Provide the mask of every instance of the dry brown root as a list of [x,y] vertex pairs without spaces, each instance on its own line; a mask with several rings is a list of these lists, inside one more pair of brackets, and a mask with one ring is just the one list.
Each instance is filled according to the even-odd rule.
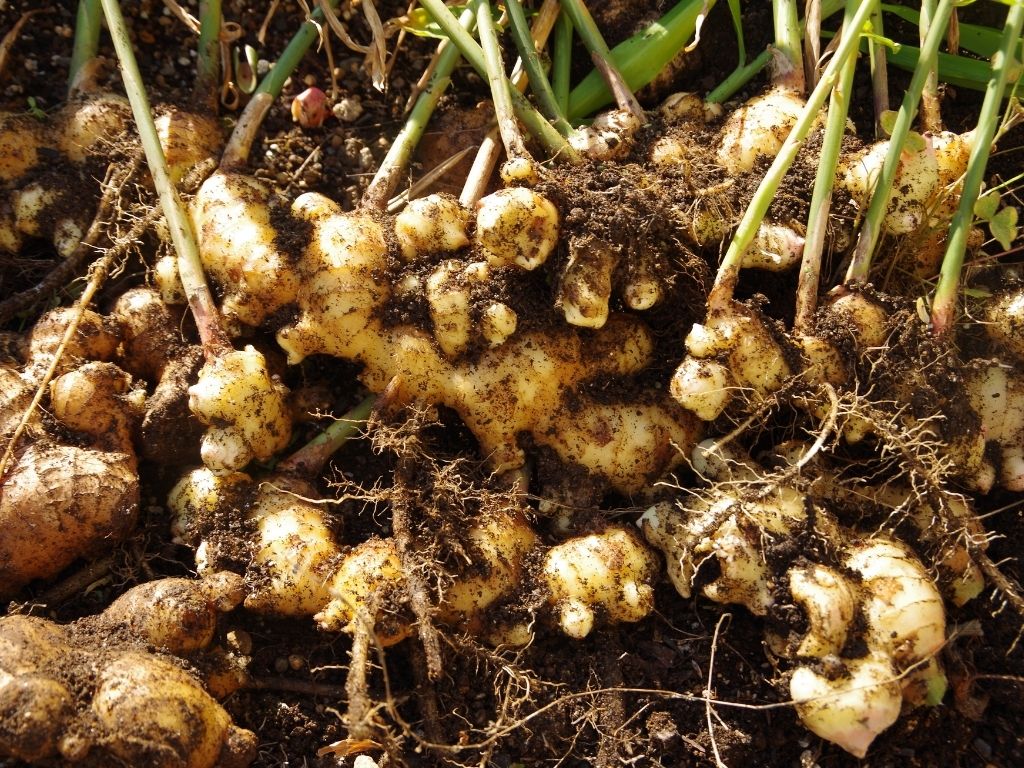
[[[639,521],[646,538],[665,554],[671,579],[684,598],[690,595],[704,561],[714,558],[720,573],[700,588],[706,596],[718,602],[738,603],[763,616],[780,601],[796,603],[802,610],[807,623],[790,631],[790,637],[769,637],[774,651],[796,662],[790,680],[790,694],[806,727],[861,758],[875,737],[895,722],[904,706],[939,703],[945,691],[945,678],[936,655],[945,642],[945,613],[939,589],[923,564],[907,546],[881,533],[864,534],[841,527],[831,514],[802,493],[768,475],[742,456],[727,453],[707,440],[694,452],[693,465],[712,484],[706,493],[675,508],[667,503],[649,509]],[[815,542],[811,548],[791,546],[798,541]]]
[[[148,644],[177,654],[203,650],[210,643],[218,614],[234,609],[241,597],[240,579],[232,574],[217,574],[203,581],[172,579],[145,584],[127,593],[102,614],[63,627],[44,619],[18,615],[0,618],[0,712],[0,756],[48,766],[59,760],[63,764],[106,765],[115,760],[134,765],[153,765],[162,768],[242,768],[255,758],[257,742],[253,733],[235,726],[226,711],[206,692],[200,679],[163,654],[147,650]],[[97,633],[103,633],[104,642],[96,643]]]
[[[139,417],[144,393],[135,389],[130,377],[111,362],[84,362],[89,357],[111,358],[118,342],[110,323],[89,310],[65,351],[50,386],[49,411],[61,426],[80,435],[74,444],[64,444],[48,434],[38,413],[32,412],[18,445],[13,446],[10,465],[0,480],[0,525],[5,533],[0,539],[0,595],[11,596],[33,579],[52,577],[78,558],[103,551],[124,538],[134,526],[139,495],[132,431]],[[36,388],[53,358],[71,315],[64,309],[47,314],[32,331],[28,347],[30,358],[22,371],[4,370],[10,386],[4,394],[11,398],[0,404],[0,423],[5,424],[4,447],[13,439],[12,430],[26,412]]]

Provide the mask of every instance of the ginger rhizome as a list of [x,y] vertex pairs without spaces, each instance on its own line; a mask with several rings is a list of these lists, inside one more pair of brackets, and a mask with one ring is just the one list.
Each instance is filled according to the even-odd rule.
[[[176,517],[175,530],[179,540],[196,547],[199,572],[212,573],[225,566],[243,567],[249,588],[243,604],[249,610],[272,615],[314,618],[322,630],[355,633],[361,621],[370,621],[378,642],[387,647],[412,635],[414,619],[410,611],[406,573],[395,538],[373,537],[346,547],[340,523],[307,484],[284,477],[255,482],[242,473],[216,474],[202,467],[189,473],[175,486],[168,503]],[[521,509],[506,504],[483,510],[467,523],[458,541],[445,544],[461,553],[450,567],[435,563],[437,581],[436,618],[445,624],[467,630],[497,644],[523,645],[531,639],[530,617],[523,623],[492,620],[488,612],[493,605],[516,603],[521,597],[540,592],[546,599],[534,609],[572,637],[585,637],[597,623],[639,622],[653,610],[653,584],[657,574],[657,558],[635,533],[618,525],[569,539],[550,548],[544,546]],[[247,555],[243,564],[236,561],[240,531]],[[537,574],[526,563],[540,560]]]
[[78,438],[69,442],[56,430],[48,429],[38,408],[30,413],[18,444],[10,444],[55,356],[73,314],[71,310],[53,310],[38,322],[28,337],[27,360],[20,366],[0,365],[4,393],[0,405],[0,433],[5,449],[11,448],[0,482],[0,588],[0,596],[10,597],[31,580],[53,577],[79,557],[94,555],[123,540],[133,529],[138,511],[139,484],[132,429],[143,413],[144,392],[136,388],[130,376],[111,362],[118,345],[117,324],[87,310],[59,360],[49,391],[48,409],[58,423]]
[[[937,584],[917,556],[906,545],[882,533],[863,534],[841,525],[832,512],[792,486],[773,479],[743,457],[718,448],[708,441],[695,449],[694,466],[712,485],[706,492],[676,506],[666,503],[650,508],[639,520],[646,539],[665,554],[669,577],[682,596],[689,597],[697,583],[705,596],[717,602],[740,604],[762,616],[782,599],[791,599],[804,613],[807,628],[793,638],[769,638],[777,652],[794,660],[789,691],[803,723],[815,733],[861,758],[876,736],[895,722],[904,706],[939,703],[946,689],[945,678],[937,656],[946,639],[945,607]],[[802,557],[796,558],[780,543],[797,538],[820,540]],[[700,567],[713,558],[718,572],[710,581],[700,578]]]
[[[527,188],[508,188],[478,202],[472,239],[468,228],[470,214],[452,200],[432,195],[392,219],[365,212],[346,213],[326,197],[312,193],[301,195],[291,207],[294,224],[307,234],[301,251],[284,253],[270,223],[269,196],[258,181],[222,172],[206,181],[192,206],[203,259],[212,276],[226,284],[225,313],[246,324],[263,323],[277,308],[295,304],[298,318],[278,330],[277,337],[293,365],[311,354],[327,354],[363,364],[362,382],[376,393],[392,383],[395,398],[447,406],[456,411],[480,442],[482,452],[497,470],[518,469],[527,459],[519,443],[522,434],[551,449],[567,464],[582,466],[620,492],[638,492],[681,460],[676,446],[690,446],[696,437],[695,421],[660,395],[598,400],[585,393],[583,384],[601,376],[625,380],[643,372],[654,356],[652,332],[634,315],[604,313],[600,323],[580,322],[595,329],[583,332],[570,325],[539,328],[532,317],[527,325],[494,289],[542,267],[557,244],[560,216],[551,201]],[[414,324],[393,321],[395,306],[423,306],[429,321]],[[284,424],[265,412],[260,432],[268,448],[284,433]],[[228,458],[210,466],[239,469],[245,462]],[[196,411],[206,422],[221,418]]]
[[[216,573],[200,581],[172,578],[146,583],[128,591],[101,614],[64,626],[36,617],[15,614],[0,619],[0,708],[6,715],[0,722],[0,756],[46,766],[55,763],[101,765],[116,762],[193,768],[241,768],[255,759],[258,742],[255,733],[235,726],[229,714],[208,691],[200,669],[206,658],[218,656],[212,645],[218,616],[235,608],[242,598],[241,578],[229,573]],[[237,666],[236,683],[218,688],[224,697],[244,681],[244,666]],[[201,666],[186,670],[181,659],[188,658]],[[106,638],[102,644],[94,642],[97,631]]]

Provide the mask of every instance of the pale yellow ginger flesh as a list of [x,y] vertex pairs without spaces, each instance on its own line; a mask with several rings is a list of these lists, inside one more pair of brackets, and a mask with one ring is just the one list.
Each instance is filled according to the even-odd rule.
[[1024,290],[1018,289],[1005,292],[987,304],[983,327],[989,340],[992,351],[1010,358],[1015,361],[1018,366],[1024,364]]
[[503,512],[487,516],[469,531],[468,536],[471,562],[465,573],[456,577],[444,591],[440,612],[441,619],[451,624],[462,623],[472,627],[484,610],[502,597],[515,591],[524,582],[524,558],[539,545],[538,537],[521,513]]
[[718,163],[731,175],[750,171],[759,159],[775,158],[804,108],[804,99],[793,89],[782,86],[775,86],[763,94],[753,98],[738,109],[730,113],[721,129],[716,156]]
[[[215,473],[204,467],[190,472],[177,483],[169,495],[168,504],[175,517],[173,528],[177,540],[184,543],[188,538],[190,529],[203,518],[224,513],[234,507],[245,507],[245,520],[253,525],[255,536],[251,543],[250,567],[253,585],[245,599],[245,606],[252,611],[285,616],[313,616],[331,600],[328,583],[340,561],[340,550],[335,541],[335,532],[321,505],[314,503],[310,489],[300,482],[279,480],[262,482],[255,490],[253,481],[243,473]],[[216,552],[209,552],[210,542],[201,542],[197,554],[197,566],[201,574],[216,570]]]
[[372,538],[355,547],[343,560],[329,582],[330,600],[315,617],[321,628],[330,631],[355,632],[359,622],[366,622],[366,630],[372,630],[380,643],[385,646],[395,644],[414,633],[411,621],[404,616],[389,612],[397,602],[401,602],[406,590],[406,583],[400,555],[393,539]]
[[580,153],[593,160],[608,160],[622,155],[629,151],[633,143],[633,138],[642,124],[640,118],[631,111],[623,109],[614,109],[599,114],[590,125],[581,126],[573,131],[568,137],[569,144]]
[[[961,135],[948,132],[933,135],[913,135],[901,154],[893,184],[893,192],[883,218],[883,227],[893,235],[908,235],[928,226],[939,228],[953,215],[958,197],[952,187],[966,170],[967,161],[974,138],[973,131]],[[837,173],[837,186],[846,190],[865,211],[870,202],[890,146],[888,140],[875,143],[862,152],[841,158]]]
[[609,318],[609,303],[612,292],[612,276],[618,261],[618,253],[608,244],[589,235],[580,238],[572,237],[569,244],[570,258],[559,285],[557,303],[561,306],[566,322],[579,327],[602,328]]
[[843,574],[832,568],[819,564],[811,564],[807,566],[793,568],[788,572],[790,592],[795,602],[804,610],[809,626],[807,633],[797,650],[798,656],[813,656],[819,658],[839,654],[845,644],[856,609],[856,589]]
[[396,216],[394,224],[395,236],[398,241],[402,258],[411,263],[426,254],[436,252],[454,252],[470,244],[467,233],[468,213],[455,198],[433,194],[426,197],[414,199]]
[[[187,474],[173,489],[167,502],[175,517],[176,540],[208,549],[205,560],[197,554],[201,572],[212,578],[220,566],[210,544],[194,540],[204,522],[241,508],[245,521],[254,527],[244,606],[258,613],[315,618],[321,629],[354,633],[362,622],[384,646],[396,643],[414,633],[402,558],[394,539],[373,537],[345,550],[322,505],[301,493],[301,485],[279,479],[257,485],[242,473],[216,474],[202,467]],[[529,642],[533,633],[525,624],[493,626],[487,619],[488,608],[517,594],[544,591],[555,624],[571,637],[585,637],[597,621],[609,623],[637,622],[653,610],[653,585],[658,573],[658,559],[634,531],[615,525],[597,533],[572,538],[544,552],[541,570],[533,576],[526,568],[527,559],[540,553],[542,544],[521,511],[511,508],[486,512],[471,522],[460,546],[463,555],[454,571],[439,574],[441,587],[435,615],[439,621],[485,637],[489,642],[521,645]]]
[[479,200],[476,206],[476,222],[475,243],[481,248],[489,263],[494,267],[515,265],[527,270],[535,269],[544,263],[557,243],[559,231],[559,216],[554,204],[538,193],[525,187],[514,187],[500,190]]
[[668,574],[680,595],[689,598],[698,565],[708,558],[716,558],[721,575],[703,587],[704,595],[717,602],[743,604],[754,614],[764,615],[773,604],[777,581],[764,557],[765,542],[789,536],[806,522],[806,511],[803,497],[793,489],[784,486],[773,489],[761,497],[745,498],[742,484],[755,478],[753,472],[738,459],[731,457],[725,462],[710,458],[707,452],[709,442],[705,441],[694,452],[694,468],[705,477],[718,482],[717,492],[708,499],[698,498],[677,508],[666,502],[659,503],[641,516],[639,523],[646,539],[665,554]]
[[287,388],[271,379],[263,355],[249,345],[244,350],[229,352],[206,364],[200,372],[199,381],[189,389],[189,407],[202,422],[210,426],[203,439],[201,450],[204,463],[213,470],[239,470],[254,459],[268,459],[287,445],[291,434],[291,416],[285,400]]
[[336,567],[339,554],[334,535],[321,506],[310,501],[310,489],[291,484],[285,489],[271,483],[263,483],[247,518],[256,525],[256,540],[250,567],[258,571],[256,586],[245,599],[246,608],[257,612],[288,616],[310,616],[319,611],[330,599],[328,581]]
[[1005,488],[1012,491],[1024,491],[1024,291],[1018,288],[1000,295],[987,306],[983,325],[994,360],[976,360],[966,371],[966,386],[972,406],[981,418],[983,439],[995,447],[999,456],[998,469],[986,461],[982,466]]
[[837,744],[848,752],[859,758],[863,758],[877,735],[895,723],[900,714],[903,700],[899,684],[895,679],[891,663],[883,656],[870,655],[863,658],[846,661],[845,674],[836,681],[805,666],[795,669],[790,682],[790,696],[796,703],[797,712],[805,726],[820,737]]
[[[190,208],[201,258],[206,273],[226,290],[221,309],[227,319],[255,326],[293,299],[297,293],[299,279],[287,254],[277,247],[275,230],[270,224],[269,190],[254,178],[240,174],[217,172],[208,178],[200,188]],[[172,288],[172,284],[160,286],[165,293]]]
[[[653,342],[649,332],[637,319],[613,314],[604,327],[585,338],[570,328],[514,333],[501,344],[461,363],[451,360],[438,337],[413,326],[386,327],[378,315],[393,293],[386,277],[388,250],[381,224],[369,215],[341,213],[333,202],[314,193],[298,197],[292,210],[313,225],[312,240],[298,264],[302,284],[298,296],[299,320],[278,332],[278,341],[294,364],[311,354],[324,353],[364,363],[363,382],[373,391],[389,390],[401,400],[444,404],[458,413],[480,442],[483,453],[497,470],[520,468],[526,461],[517,436],[529,432],[537,443],[553,448],[564,461],[584,466],[624,493],[638,491],[681,459],[678,447],[693,444],[694,420],[657,402],[599,403],[579,391],[580,383],[604,376],[627,376],[643,369],[651,359]],[[457,291],[446,292],[446,280],[439,280],[433,291],[435,312],[444,326],[441,337],[452,352],[461,349],[468,332]],[[510,327],[512,319],[495,306],[495,319]],[[469,273],[484,267],[469,265]]]
[[[240,508],[255,534],[249,543],[251,556],[246,576],[250,586],[245,597],[245,607],[258,613],[298,617],[316,617],[321,627],[334,631],[353,631],[361,609],[375,625],[378,638],[384,644],[396,643],[412,632],[410,620],[395,608],[405,601],[405,576],[394,540],[372,538],[346,552],[339,543],[337,527],[304,484],[282,477],[255,484],[245,473],[213,473],[205,467],[191,471],[174,486],[167,503],[175,517],[173,527],[177,542],[198,544],[197,565],[201,574],[214,574],[219,567],[215,542],[191,540],[197,525]],[[476,631],[482,629],[481,615],[494,602],[520,587],[524,574],[524,558],[538,546],[537,537],[520,512],[489,513],[470,525],[464,547],[470,560],[461,572],[449,574],[438,612],[440,620]]]
[[685,341],[689,355],[677,369],[670,384],[670,391],[676,400],[705,420],[716,418],[736,393],[743,392],[755,398],[768,396],[779,389],[792,372],[777,338],[769,331],[765,320],[755,311],[731,301],[727,306],[711,308],[705,323],[693,326]]
[[658,571],[658,559],[634,532],[622,527],[610,526],[602,532],[570,539],[550,549],[544,558],[543,573],[548,595],[558,625],[564,633],[574,638],[583,638],[591,632],[599,615],[612,623],[635,622],[646,617],[654,608],[653,583]]
[[467,263],[453,259],[441,263],[429,276],[424,289],[433,326],[434,337],[444,353],[450,357],[456,357],[465,352],[475,340],[474,335],[479,330],[489,346],[498,346],[516,331],[518,318],[513,310],[501,302],[493,302],[484,311],[478,329],[473,314],[471,290],[474,284],[483,285],[491,279],[491,271],[487,262],[475,262]]

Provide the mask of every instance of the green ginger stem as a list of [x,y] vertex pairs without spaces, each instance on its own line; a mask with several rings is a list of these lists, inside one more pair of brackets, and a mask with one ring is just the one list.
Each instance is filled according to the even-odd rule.
[[[846,275],[846,281],[862,284],[867,281],[873,252],[881,233],[882,222],[892,195],[895,176],[901,161],[901,155],[915,115],[923,88],[933,64],[949,18],[956,0],[939,0],[928,36],[922,49],[919,65],[915,70],[896,118],[890,138],[889,148],[859,233],[852,260]],[[873,6],[873,2],[865,4]]]
[[[840,69],[838,80],[831,94],[818,169],[812,194],[797,289],[794,328],[797,332],[810,332],[815,310],[820,279],[820,267],[824,246],[836,168],[844,136],[857,57],[851,55]],[[843,30],[851,30],[853,18],[859,0],[848,0],[843,21]]]
[[1015,49],[1019,42],[1024,24],[1024,3],[1018,1],[1010,6],[999,49],[993,54],[991,61],[991,74],[977,123],[975,139],[969,157],[958,208],[952,222],[931,312],[932,331],[936,336],[948,333],[953,325],[959,281],[965,255],[967,240],[973,221],[973,209],[981,188],[993,140],[999,124],[1002,99],[1010,68],[1021,65],[1014,58]]
[[759,185],[742,217],[717,273],[708,301],[709,309],[727,305],[731,300],[744,254],[751,244],[782,180],[794,161],[803,142],[813,126],[824,103],[838,78],[838,72],[848,59],[856,55],[861,31],[872,7],[872,3],[864,2],[859,5],[848,29],[844,28],[844,34],[833,56],[807,100],[805,107],[783,144],[771,166]]
[[192,226],[170,177],[143,82],[131,44],[127,28],[117,0],[100,0],[118,59],[124,84],[149,167],[178,259],[179,272],[200,336],[203,348],[209,361],[232,349],[230,343],[220,324],[219,313],[205,279]]

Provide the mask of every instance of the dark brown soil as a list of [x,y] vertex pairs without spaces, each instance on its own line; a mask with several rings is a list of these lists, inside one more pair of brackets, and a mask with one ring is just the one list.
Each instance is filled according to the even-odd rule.
[[[771,654],[764,641],[765,622],[737,607],[724,608],[699,597],[683,601],[666,580],[658,586],[656,614],[637,624],[597,630],[584,641],[569,640],[551,627],[539,627],[536,642],[521,652],[495,650],[454,632],[443,640],[444,676],[435,684],[424,682],[416,636],[375,656],[367,693],[380,706],[378,742],[369,754],[410,766],[704,766],[708,765],[841,768],[861,763],[807,732],[786,702],[786,665]],[[1024,654],[1018,642],[1023,620],[991,589],[962,609],[950,609],[951,640],[943,653],[952,689],[940,707],[907,713],[875,742],[865,764],[880,768],[1024,766]],[[332,39],[337,95],[347,118],[330,118],[322,128],[301,129],[290,118],[291,97],[310,84],[332,91],[332,76],[323,51],[308,55],[267,118],[251,155],[254,172],[287,201],[306,191],[320,191],[353,209],[401,125],[406,101],[430,54],[432,43],[408,36],[396,58],[386,94],[373,90],[359,56]],[[562,179],[556,174],[544,189],[562,210],[569,231],[599,236],[630,254],[658,254],[651,269],[666,280],[670,299],[645,317],[658,339],[658,362],[643,379],[629,382],[633,394],[664,386],[683,353],[682,337],[701,316],[719,250],[694,246],[681,237],[676,203],[687,197],[678,179],[648,176],[638,159],[642,148],[665,128],[656,121],[622,165],[588,166]],[[239,611],[228,616],[222,631],[243,630],[252,637],[252,686],[224,702],[238,725],[255,731],[260,739],[259,767],[351,765],[343,740],[350,638],[318,632],[311,621],[278,621]],[[111,564],[68,594],[55,594],[44,584],[23,593],[15,608],[65,620],[96,613],[134,583],[193,570],[193,552],[171,539],[164,503],[181,470],[151,455],[145,464],[141,527],[128,543],[115,550]],[[21,32],[0,81],[0,105],[9,110],[56,109],[64,97],[73,14],[70,2],[52,4]],[[143,74],[155,102],[186,103],[191,95],[194,47],[185,29],[156,0],[124,4],[138,41]],[[479,140],[486,89],[478,77],[459,71],[409,175],[414,180],[458,145]],[[600,486],[538,451],[533,473],[541,494],[589,502],[572,520],[579,528],[611,518],[636,519],[629,500],[605,495]],[[726,2],[710,13],[702,48],[670,84],[671,89],[707,90],[729,72],[735,59]],[[352,365],[314,356],[286,375],[294,390],[309,384],[309,402],[341,414],[363,396]],[[1024,535],[1021,494],[995,493],[979,501],[993,540],[988,553],[1012,579],[1021,580],[1019,554]],[[416,533],[436,557],[450,557],[465,526],[466,499],[447,499],[426,470],[421,489],[434,516],[418,522]],[[359,439],[340,451],[321,487],[390,485],[396,457]],[[507,301],[530,327],[550,324],[553,277],[569,258],[564,247],[525,292],[498,277],[492,297]],[[57,262],[50,246],[37,240],[15,257],[0,255],[0,300],[38,282]],[[740,282],[738,298],[758,297],[770,317],[791,325],[796,276],[750,272]],[[474,438],[454,415],[444,410],[426,436],[435,458],[478,460]],[[391,532],[388,506],[349,500],[335,509],[350,543]],[[805,217],[817,163],[802,159],[769,214],[780,221]],[[671,4],[652,0],[611,3],[598,15],[613,42],[629,35],[631,23],[655,16]],[[259,55],[273,60],[303,18],[296,2],[285,0],[272,18]],[[225,0],[225,14],[254,46],[268,3]],[[156,259],[153,242],[144,242],[120,278],[108,284],[99,304],[108,304],[126,284],[142,281]],[[946,120],[953,127],[970,125],[979,97],[949,89]],[[46,306],[71,303],[77,289],[70,284],[9,323],[5,330],[21,330]],[[746,18],[749,50],[758,50],[770,33],[770,13],[755,7]],[[944,369],[933,371],[922,408],[955,398]],[[1020,130],[993,167],[1003,179],[1020,172]],[[780,418],[783,425],[749,437],[749,448],[763,448],[803,426]],[[0,34],[36,2],[0,0]],[[921,359],[886,360],[885,383],[893,389]],[[460,493],[480,493],[489,481],[477,465],[468,463]],[[870,121],[870,87],[858,80],[852,119]],[[842,461],[872,466],[878,446],[839,449]],[[795,606],[782,606],[770,619],[774,629],[798,627],[803,620]],[[426,308],[413,302],[393,308],[395,322],[425,321]],[[740,211],[752,191],[748,178],[717,205]],[[521,594],[500,611],[518,617],[540,598]],[[708,187],[723,179],[721,170],[708,167],[687,182]],[[349,20],[354,39],[370,39],[360,11]],[[404,2],[380,2],[382,19],[405,12]],[[558,535],[553,522],[537,520],[540,535],[552,543]],[[623,394],[597,381],[587,386],[610,400]],[[236,521],[205,521],[211,530],[243,529]],[[240,547],[224,555],[240,568],[247,552]],[[438,187],[458,190],[460,169]],[[826,264],[822,279],[831,281],[840,264]],[[298,442],[315,433],[313,424],[299,428]],[[696,143],[708,140],[693,128],[687,138]],[[229,125],[238,114],[224,110],[221,118]],[[901,75],[896,74],[892,93],[901,94]]]

